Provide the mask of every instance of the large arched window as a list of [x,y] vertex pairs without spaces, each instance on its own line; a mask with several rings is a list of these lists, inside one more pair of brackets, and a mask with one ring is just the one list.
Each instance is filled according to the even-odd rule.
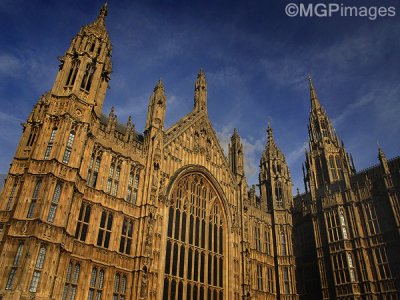
[[189,174],[181,179],[174,187],[170,195],[172,201],[170,203],[168,224],[163,299],[205,299],[206,295],[213,295],[213,299],[222,300],[224,291],[224,263],[226,258],[224,254],[224,218],[222,213],[221,202],[213,187],[205,177],[199,174]]

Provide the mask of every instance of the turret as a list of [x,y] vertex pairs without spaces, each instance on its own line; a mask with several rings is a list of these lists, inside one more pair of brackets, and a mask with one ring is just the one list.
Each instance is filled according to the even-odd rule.
[[260,163],[260,174],[259,176],[261,192],[261,203],[267,203],[268,210],[275,209],[290,209],[292,206],[292,186],[290,172],[285,160],[285,157],[274,141],[271,125],[268,123],[267,136],[267,144],[262,156]]
[[382,169],[385,175],[390,175],[390,170],[389,168],[387,159],[385,154],[379,145],[378,150],[378,158],[381,164]]
[[195,85],[194,107],[194,110],[199,111],[203,111],[207,112],[207,84],[205,76],[204,71],[201,69],[197,77],[197,79]]
[[112,70],[111,56],[112,48],[105,25],[105,18],[107,14],[107,4],[104,4],[101,8],[98,16],[94,22],[81,28],[77,36],[73,39],[69,48],[63,56],[59,58],[61,63],[59,69],[56,79],[51,91],[51,94],[57,97],[69,96],[73,94],[81,100],[92,106],[97,116],[100,116],[108,84]]
[[160,129],[164,129],[165,114],[166,110],[166,98],[164,88],[161,79],[160,79],[155,87],[151,96],[149,100],[148,111],[146,122],[146,131],[152,128]]
[[[263,209],[266,202],[268,205],[268,210],[271,214],[272,218],[272,229],[274,244],[276,248],[274,256],[276,283],[277,298],[293,299],[296,298],[296,288],[294,283],[295,269],[294,270],[295,263],[292,240],[293,229],[292,212],[293,203],[292,190],[292,184],[289,170],[282,152],[275,143],[271,127],[268,123],[267,136],[267,144],[262,156],[260,163],[260,176],[259,174],[260,184],[261,204]],[[288,282],[287,277],[292,279],[288,284],[284,281]]]
[[244,167],[243,150],[243,146],[240,141],[240,137],[237,132],[236,127],[233,134],[231,138],[231,142],[229,145],[229,155],[228,153],[230,167],[233,173],[234,174],[240,177],[244,176]]

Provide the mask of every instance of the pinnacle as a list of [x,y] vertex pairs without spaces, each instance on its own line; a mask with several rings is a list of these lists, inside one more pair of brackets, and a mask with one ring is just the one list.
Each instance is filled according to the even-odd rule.
[[197,76],[197,80],[198,82],[204,80],[204,81],[206,80],[205,76],[205,72],[204,72],[203,68],[200,68],[200,70]]
[[311,106],[311,110],[318,109],[322,108],[321,107],[321,106],[318,99],[315,89],[313,85],[311,75],[308,75],[307,80],[308,78],[310,89],[310,96]]
[[160,78],[157,83],[154,89],[154,92],[158,90],[159,89],[165,90],[164,89],[163,83],[161,78]]
[[268,144],[271,144],[269,143],[273,142],[273,135],[272,128],[270,124],[270,122],[268,122],[267,135]]
[[379,143],[380,142],[377,142],[378,150],[378,157],[385,157],[386,156]]
[[99,15],[97,19],[97,20],[101,20],[103,23],[104,25],[105,17],[107,16],[108,12],[108,4],[106,1],[103,6],[100,9]]
[[115,115],[115,110],[114,106],[112,106],[109,114],[110,117]]
[[232,140],[239,139],[240,139],[240,137],[236,128],[234,128],[233,134],[231,138]]
[[106,31],[105,30],[105,19],[108,13],[108,5],[106,1],[103,6],[100,8],[99,13],[99,14],[94,22],[87,26],[88,28],[92,28],[92,30],[100,30],[100,32]]

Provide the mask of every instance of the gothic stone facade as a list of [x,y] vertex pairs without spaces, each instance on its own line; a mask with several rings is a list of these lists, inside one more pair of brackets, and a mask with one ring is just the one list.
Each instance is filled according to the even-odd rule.
[[103,6],[96,20],[81,29],[60,61],[60,68],[51,91],[40,98],[26,122],[0,198],[0,299],[299,299],[396,299],[399,290],[400,254],[400,158],[388,160],[379,148],[379,165],[358,173],[320,103],[310,79],[311,109],[309,127],[309,147],[304,168],[305,194],[293,198],[290,174],[283,154],[274,141],[272,130],[268,125],[266,146],[260,159],[259,194],[254,185],[249,189],[245,178],[243,149],[238,133],[234,130],[227,158],[223,152],[207,114],[207,85],[204,72],[200,70],[195,85],[193,110],[171,127],[163,128],[167,101],[161,80],[157,83],[149,101],[145,131],[138,134],[130,117],[125,126],[118,121],[113,109],[107,116],[101,112],[112,69],[111,56],[112,47],[104,24],[108,6]]
[[137,132],[130,117],[125,125],[119,123],[113,109],[107,116],[102,114],[102,108],[112,69],[111,56],[112,47],[105,26],[106,4],[94,22],[81,28],[60,60],[61,64],[52,89],[38,100],[26,122],[0,198],[0,299],[267,299],[297,299],[292,236],[292,185],[285,158],[274,142],[271,128],[268,129],[268,141],[260,163],[260,196],[256,195],[255,187],[248,189],[244,172],[243,149],[238,132],[233,132],[228,158],[223,152],[207,115],[207,86],[204,72],[200,71],[195,84],[194,109],[170,128],[163,128],[167,101],[161,80],[157,83],[150,98],[144,134]]

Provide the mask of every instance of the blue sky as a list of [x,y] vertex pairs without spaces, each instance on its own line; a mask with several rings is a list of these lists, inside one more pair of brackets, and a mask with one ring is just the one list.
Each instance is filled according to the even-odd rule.
[[[303,189],[301,164],[304,160],[304,144],[307,140],[307,124],[310,107],[307,74],[311,73],[320,101],[327,111],[348,152],[352,153],[358,170],[377,163],[377,141],[389,157],[399,156],[400,148],[400,8],[399,1],[365,1],[351,0],[336,2],[354,5],[395,6],[398,16],[381,18],[373,21],[359,17],[305,18],[285,16],[284,7],[291,0],[235,1],[109,1],[107,26],[113,46],[113,70],[104,108],[106,115],[114,105],[120,122],[125,123],[130,114],[138,131],[144,130],[148,99],[159,77],[163,80],[167,96],[166,127],[170,126],[192,109],[194,83],[199,69],[204,68],[208,83],[208,115],[225,149],[235,126],[241,136],[245,147],[247,177],[250,184],[257,182],[259,159],[266,142],[266,128],[269,120],[273,128],[275,139],[286,156],[292,175],[294,186]],[[64,53],[81,26],[94,20],[103,1],[38,1],[0,0],[0,24],[2,31],[0,38],[0,173],[6,173],[17,145],[23,124],[40,95],[51,88],[58,68],[57,57]]]

